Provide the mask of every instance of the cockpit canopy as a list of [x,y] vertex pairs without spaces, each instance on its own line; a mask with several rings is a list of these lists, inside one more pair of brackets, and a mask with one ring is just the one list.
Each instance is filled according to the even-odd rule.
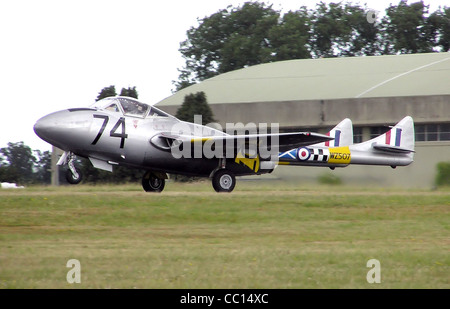
[[127,97],[109,97],[98,101],[89,107],[96,109],[122,113],[123,115],[141,118],[152,117],[168,117],[171,116],[162,111],[156,108],[140,102],[135,99]]

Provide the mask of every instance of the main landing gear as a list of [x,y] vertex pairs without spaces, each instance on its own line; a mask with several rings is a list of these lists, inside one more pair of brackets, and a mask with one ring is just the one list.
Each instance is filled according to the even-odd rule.
[[[216,192],[232,192],[236,184],[236,180],[234,174],[230,171],[226,169],[220,169],[213,173],[212,180],[212,185]],[[167,175],[164,173],[160,173],[151,171],[147,171],[144,175],[142,179],[142,185],[143,189],[147,192],[153,192],[158,193],[162,192],[165,186],[165,179],[167,179]]]
[[144,175],[142,179],[142,185],[143,189],[147,192],[154,192],[158,193],[162,192],[165,186],[165,179],[167,179],[167,175],[164,173],[159,173],[155,172],[147,171]]
[[212,172],[210,176],[212,179],[212,185],[216,192],[232,192],[236,184],[236,180],[235,175],[231,171],[226,168],[226,159],[220,159],[218,167]]
[[219,169],[213,174],[212,181],[213,188],[214,188],[216,192],[232,192],[236,184],[236,180],[234,174],[230,171],[226,169]]

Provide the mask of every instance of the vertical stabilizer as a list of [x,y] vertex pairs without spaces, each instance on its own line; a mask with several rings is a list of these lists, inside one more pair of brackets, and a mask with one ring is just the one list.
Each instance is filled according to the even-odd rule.
[[409,116],[404,118],[387,132],[368,141],[350,146],[351,154],[351,163],[354,164],[377,165],[385,165],[393,167],[410,165],[413,162],[415,137],[414,134],[414,124],[413,119]]
[[352,121],[348,118],[343,120],[335,127],[329,132],[326,135],[334,138],[334,140],[323,142],[311,146],[326,147],[335,147],[348,146],[353,144],[353,128]]
[[415,145],[415,141],[414,124],[412,117],[408,116],[404,118],[390,130],[384,134],[369,141],[374,149],[381,150],[390,152],[394,152],[405,153],[414,152]]

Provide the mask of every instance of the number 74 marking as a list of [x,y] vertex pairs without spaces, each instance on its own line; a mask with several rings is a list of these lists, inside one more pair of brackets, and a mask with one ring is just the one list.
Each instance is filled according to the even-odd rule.
[[[125,131],[126,131],[125,123],[125,119],[124,117],[120,117],[120,118],[111,130],[110,132],[110,136],[113,137],[120,137],[121,139],[120,148],[124,148],[124,146],[125,140],[128,136]],[[103,133],[109,121],[109,117],[105,115],[95,115],[94,113],[93,117],[96,118],[103,119],[103,123],[96,137],[92,143],[90,144],[95,145],[96,145]],[[121,127],[121,133],[116,133],[120,125]]]

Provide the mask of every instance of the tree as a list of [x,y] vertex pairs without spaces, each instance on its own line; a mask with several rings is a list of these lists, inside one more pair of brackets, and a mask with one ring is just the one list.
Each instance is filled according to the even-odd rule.
[[107,97],[116,96],[117,94],[115,88],[115,86],[111,85],[111,86],[103,88],[99,94],[96,99],[96,101],[98,101]]
[[227,21],[230,32],[223,45],[220,51],[221,57],[217,71],[219,74],[235,70],[241,68],[271,61],[271,54],[272,52],[268,38],[268,34],[271,28],[277,25],[279,17],[279,12],[273,10],[271,5],[266,6],[265,4],[256,2],[247,2],[241,7],[231,11]]
[[35,166],[34,177],[33,177],[36,182],[41,183],[50,184],[51,182],[51,169],[52,165],[51,162],[51,152],[47,151],[42,152],[39,150],[35,150],[36,158]]
[[328,3],[320,2],[311,10],[301,6],[297,11],[290,11],[281,16],[280,12],[273,10],[272,6],[257,2],[248,2],[238,7],[228,7],[200,20],[198,26],[188,29],[186,41],[181,42],[179,50],[187,63],[180,71],[179,79],[174,84],[178,90],[219,74],[257,64],[283,60],[328,57],[375,55],[383,55],[401,53],[413,53],[437,51],[446,51],[450,49],[450,10],[447,6],[429,14],[428,8],[422,0],[408,5],[406,0],[402,0],[396,5],[390,5],[386,10],[386,16],[379,22],[371,23],[367,18],[371,10],[366,5],[354,4],[347,2]]
[[2,166],[2,171],[3,177],[5,177],[4,181],[22,183],[20,184],[31,183],[33,180],[33,169],[36,158],[33,156],[31,148],[27,146],[22,142],[15,143],[9,142],[7,147],[0,149],[0,153],[6,160],[7,164],[3,163]]
[[311,14],[311,23],[312,31],[310,43],[311,47],[311,52],[314,57],[331,57],[350,56],[373,55],[381,54],[380,49],[380,37],[378,34],[381,28],[376,24],[367,22],[367,15],[370,10],[357,4],[345,3],[331,3],[327,4],[320,2]]
[[[98,95],[96,99],[96,101],[98,101],[107,97],[110,97],[117,96],[117,93],[114,85],[111,85],[111,86],[103,88]],[[120,96],[126,96],[138,99],[138,93],[135,86],[134,87],[122,88],[120,94]]]
[[181,106],[176,113],[176,117],[180,119],[185,121],[194,122],[194,115],[202,115],[202,124],[205,125],[214,122],[213,114],[209,105],[208,105],[206,96],[204,92],[196,92],[198,93],[186,95],[183,102]]
[[271,51],[267,36],[269,30],[278,23],[279,13],[271,8],[273,7],[257,2],[247,2],[241,7],[235,8],[229,7],[201,20],[197,28],[193,27],[187,31],[187,39],[180,44],[180,51],[186,61],[186,65],[180,72],[179,82],[175,82],[177,91],[196,82],[201,81],[219,74],[247,66],[266,62],[271,59]]
[[351,28],[349,24],[341,22],[346,19],[346,13],[344,7],[339,3],[331,3],[328,5],[322,2],[317,5],[316,9],[312,14],[312,31],[311,44],[312,52],[315,57],[326,57],[341,56],[342,52],[350,38],[351,34]]
[[373,23],[368,22],[367,18],[367,14],[370,14],[370,10],[367,6],[363,7],[357,5],[346,3],[344,9],[346,13],[344,23],[348,23],[351,29],[351,33],[348,37],[348,40],[341,54],[343,56],[364,56],[381,55],[384,48],[384,41],[381,32],[381,25],[375,22]]
[[3,182],[11,182],[10,179],[9,172],[8,174],[9,166],[8,162],[5,161],[3,156],[1,156],[1,151],[0,153],[0,181]]
[[310,16],[306,7],[303,7],[299,10],[294,12],[290,11],[284,15],[279,23],[271,28],[268,33],[268,39],[270,43],[271,51],[272,61],[278,61],[285,60],[310,58],[311,56],[309,43],[311,38]]
[[443,7],[445,8],[440,8],[429,16],[427,20],[427,29],[433,41],[435,48],[439,51],[445,52],[450,51],[450,7]]
[[430,31],[430,25],[427,21],[427,17],[425,16],[428,12],[428,7],[421,1],[408,5],[406,0],[401,0],[397,6],[391,5],[386,10],[386,16],[383,20],[390,45],[391,50],[395,53],[409,54],[414,53],[421,53],[432,52],[434,44],[433,31]]
[[138,93],[136,89],[136,87],[129,87],[127,88],[122,88],[120,95],[121,96],[126,96],[131,97],[137,99],[138,99]]

